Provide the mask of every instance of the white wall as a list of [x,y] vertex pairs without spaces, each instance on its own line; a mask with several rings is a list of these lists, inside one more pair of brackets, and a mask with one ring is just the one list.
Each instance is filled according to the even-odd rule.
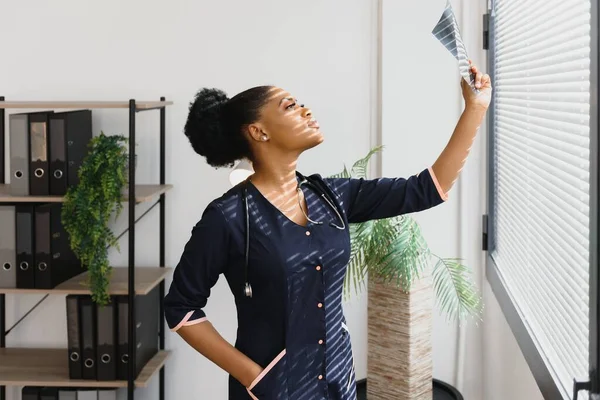
[[[282,2],[277,0],[243,1],[173,1],[143,0],[91,2],[64,0],[27,2],[8,0],[3,3],[0,24],[5,59],[0,76],[0,91],[8,100],[51,99],[157,99],[161,94],[176,103],[167,112],[167,180],[176,187],[167,195],[167,264],[175,265],[192,226],[208,202],[228,189],[227,171],[210,169],[191,149],[181,131],[189,101],[198,87],[217,86],[232,94],[255,84],[272,83],[285,87],[311,106],[326,133],[326,141],[301,159],[301,170],[332,173],[366,153],[372,144],[375,41],[376,1],[366,0]],[[383,1],[383,136],[383,175],[408,175],[431,164],[447,141],[461,110],[458,73],[453,59],[430,34],[446,1]],[[482,282],[486,311],[483,324],[467,326],[463,368],[457,368],[457,327],[436,313],[434,324],[434,376],[458,385],[466,399],[535,399],[542,398],[491,291]],[[464,256],[483,282],[483,255],[479,250],[480,216],[484,211],[484,130],[448,203],[417,216],[432,249],[442,256]],[[167,399],[185,398],[184,393],[203,393],[203,398],[225,398],[226,375],[193,351],[175,335],[167,332],[167,347],[175,351],[167,366]],[[52,295],[6,339],[9,346],[64,346],[66,342],[64,296]],[[158,175],[156,113],[138,115],[139,182],[155,182]],[[472,58],[483,67],[485,54],[480,49],[480,27],[484,4],[453,2]],[[363,295],[347,304],[348,323],[352,331],[359,379],[366,377],[366,303]],[[231,341],[235,334],[234,308],[224,280],[217,284],[206,310],[215,326]],[[136,252],[140,264],[155,265],[157,258],[156,212],[139,225]],[[126,133],[126,111],[97,111],[94,120],[95,132]],[[41,296],[8,296],[7,322],[9,326]],[[155,399],[157,378],[149,389],[139,391],[139,398]],[[126,263],[127,247],[124,240],[121,254],[111,254],[114,263]],[[9,389],[9,398],[19,399],[16,392]]]
[[[69,99],[100,100],[157,99],[163,95],[176,104],[167,110],[167,181],[175,186],[167,197],[167,264],[174,267],[194,224],[209,201],[228,189],[227,170],[214,170],[193,152],[182,132],[188,104],[196,90],[203,86],[217,86],[231,94],[257,84],[272,83],[286,88],[311,107],[322,126],[327,139],[320,147],[306,154],[300,165],[304,172],[334,173],[366,153],[371,145],[371,108],[375,2],[364,0],[283,2],[279,0],[239,1],[230,0],[208,1],[111,0],[95,2],[73,0],[37,1],[2,1],[0,25],[4,56],[0,76],[0,91],[10,100],[32,100]],[[186,393],[202,393],[201,398],[225,399],[227,379],[225,374],[192,350],[177,335],[167,332],[167,347],[175,351],[166,368],[166,399],[187,398]],[[8,346],[66,346],[64,296],[52,295],[7,338]],[[140,114],[138,127],[139,183],[158,180],[158,113]],[[236,329],[232,297],[222,279],[214,290],[206,311],[217,328],[227,339],[233,341]],[[348,320],[355,344],[359,379],[366,376],[366,329],[362,326],[367,312],[363,296],[347,306]],[[157,213],[153,212],[139,227],[136,243],[137,260],[144,265],[155,265],[157,261]],[[127,133],[127,112],[123,111],[95,111],[94,130],[110,134]],[[9,326],[41,296],[8,296],[7,322]],[[123,264],[127,259],[127,241],[125,237],[120,255],[112,253],[112,261]],[[153,399],[157,394],[156,378],[149,389],[141,391],[138,398]],[[8,389],[9,398],[18,399],[17,392]]]
[[502,400],[506,399],[525,400],[542,400],[543,397],[523,356],[495,297],[486,281],[484,292],[487,310],[485,315],[486,321],[482,329],[485,349],[484,380],[485,384],[483,399],[488,400]]
[[[460,178],[452,190],[448,202],[429,211],[415,215],[433,252],[443,257],[461,257],[472,269],[484,300],[485,310],[482,323],[465,322],[462,336],[456,323],[449,322],[438,310],[434,315],[433,329],[434,376],[455,385],[468,400],[490,400],[503,399],[526,400],[542,398],[538,388],[499,306],[485,279],[485,254],[481,250],[481,215],[485,213],[486,175],[486,129],[483,125]],[[447,142],[462,111],[462,102],[456,61],[431,34],[446,4],[446,0],[435,0],[426,2],[381,0],[383,5],[382,108],[382,136],[386,149],[383,156],[383,175],[408,175],[432,164]],[[486,9],[486,1],[453,0],[452,4],[470,57],[481,68],[486,69],[486,52],[482,50],[482,16]]]

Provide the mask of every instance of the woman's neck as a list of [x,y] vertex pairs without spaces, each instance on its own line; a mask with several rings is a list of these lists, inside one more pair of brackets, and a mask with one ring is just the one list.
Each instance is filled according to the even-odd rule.
[[307,211],[306,202],[302,192],[297,190],[298,186],[296,173],[297,157],[291,158],[285,158],[272,156],[255,163],[253,166],[255,172],[250,178],[251,182],[262,194],[269,202],[277,208],[292,221],[299,225],[305,226],[308,222],[306,217]]
[[256,163],[253,165],[254,173],[250,178],[253,183],[269,192],[273,192],[283,196],[295,193],[297,188],[296,169],[296,161],[278,162],[275,160],[270,160],[265,162]]
[[263,196],[290,219],[296,223],[304,225],[306,221],[302,210],[300,204],[306,209],[305,201],[301,193],[297,191],[298,186],[296,175],[296,161],[280,163],[275,163],[273,159],[268,162],[255,164],[254,169],[255,173],[249,178],[254,186],[261,192]]

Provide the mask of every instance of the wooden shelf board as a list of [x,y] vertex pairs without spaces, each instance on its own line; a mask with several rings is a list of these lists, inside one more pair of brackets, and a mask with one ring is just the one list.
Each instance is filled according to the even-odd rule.
[[[1,348],[0,353],[0,386],[36,386],[114,388],[127,387],[127,380],[108,381],[86,380],[73,380],[69,378],[67,349],[21,348]],[[170,354],[169,350],[161,350],[143,367],[135,381],[135,387],[147,387],[150,380],[163,366]]]
[[[11,194],[10,189],[10,184],[0,184],[0,203],[28,203],[33,202],[38,203],[42,202],[51,203],[64,201],[64,196],[36,196],[28,195],[24,196]],[[141,185],[136,185],[136,202],[139,203],[148,201],[155,197],[165,193],[173,187],[173,185],[139,184]],[[123,201],[127,201],[129,192],[127,187],[123,192]]]
[[[109,108],[113,109],[124,108],[129,108],[129,101],[9,101],[1,102],[0,100],[0,108],[11,109],[9,108],[20,109],[88,109]],[[165,107],[174,103],[171,101],[136,101],[136,110],[145,110]]]
[[[89,295],[90,291],[86,284],[88,275],[88,271],[86,271],[60,284],[52,289],[34,289],[12,288],[0,288],[0,294],[76,294]],[[135,293],[139,295],[146,295],[162,281],[173,269],[168,267],[135,267]],[[111,280],[108,290],[111,295],[124,295],[128,294],[128,267],[114,267],[112,273]]]

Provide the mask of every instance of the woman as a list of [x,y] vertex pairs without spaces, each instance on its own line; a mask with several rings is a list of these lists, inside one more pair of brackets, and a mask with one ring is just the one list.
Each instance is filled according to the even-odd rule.
[[[490,102],[491,90],[490,78],[471,66],[476,79],[477,94],[461,79],[466,107],[447,146],[432,166],[409,178],[363,180],[322,178],[318,175],[306,177],[296,171],[297,160],[302,152],[321,143],[322,135],[311,111],[283,90],[275,87],[255,87],[229,99],[217,89],[201,89],[191,105],[185,131],[195,151],[216,167],[231,165],[237,160],[247,158],[253,163],[254,174],[209,204],[194,229],[174,273],[173,281],[164,302],[167,324],[191,346],[229,374],[229,399],[291,400],[300,399],[356,399],[356,390],[351,344],[342,309],[342,287],[350,252],[348,224],[424,210],[442,203],[459,175]],[[210,293],[220,274],[224,274],[235,298],[238,326],[235,346],[230,345],[214,328],[203,311]]]

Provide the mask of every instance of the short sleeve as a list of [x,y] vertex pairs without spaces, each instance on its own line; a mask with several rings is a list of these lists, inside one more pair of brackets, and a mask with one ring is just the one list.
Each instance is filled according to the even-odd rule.
[[418,174],[405,178],[380,178],[376,179],[348,178],[325,178],[324,180],[333,190],[337,195],[350,223],[357,223],[377,219],[388,218],[404,214],[426,210],[445,202],[448,198],[447,194],[442,189],[431,167],[429,167]]
[[176,331],[183,326],[191,325],[207,321],[207,317],[203,309],[207,303],[211,290],[226,267],[228,259],[229,240],[229,233],[224,215],[218,206],[210,204],[205,210],[200,221],[193,227],[190,238],[186,244],[180,259],[174,271],[172,282],[164,301],[166,321],[171,331]]

